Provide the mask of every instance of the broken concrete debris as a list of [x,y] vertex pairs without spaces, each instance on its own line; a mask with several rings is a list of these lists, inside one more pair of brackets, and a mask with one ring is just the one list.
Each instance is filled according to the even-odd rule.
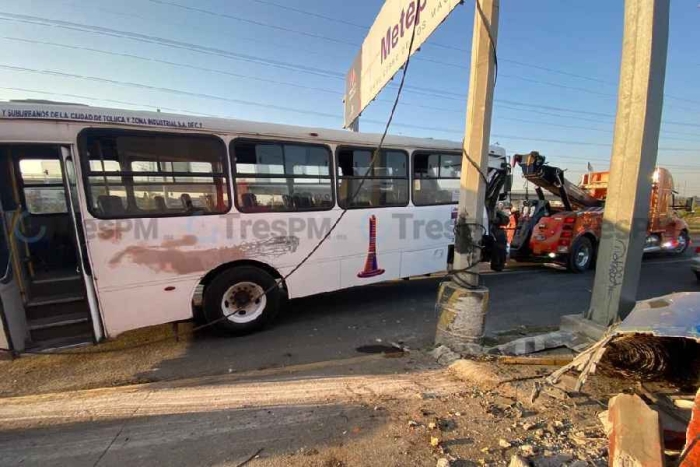
[[509,466],[510,467],[529,467],[530,463],[525,459],[518,455],[514,455],[511,459]]
[[493,348],[488,349],[488,353],[496,353],[504,355],[525,355],[543,351],[543,350],[566,347],[577,352],[583,350],[592,344],[591,340],[578,334],[566,331],[555,331],[549,333],[525,337],[511,341]]
[[503,381],[494,370],[493,367],[487,364],[465,359],[460,359],[449,365],[449,370],[459,378],[466,381],[477,383],[483,387],[495,387]]
[[647,406],[645,402],[637,395],[620,394],[614,397],[609,401],[608,418],[610,424],[609,447],[610,466],[649,467],[664,467],[663,447],[658,413]]
[[525,444],[520,446],[519,447],[520,452],[521,451],[523,455],[528,457],[533,456],[534,456],[536,452],[536,448],[533,445],[529,444]]
[[[599,414],[598,417],[606,434],[610,439],[611,459],[617,459],[613,455],[631,459],[635,462],[626,465],[638,466],[657,465],[659,457],[665,457],[678,467],[691,467],[700,466],[700,445],[698,441],[700,433],[700,390],[696,395],[696,403],[691,417],[686,417],[685,410],[675,406],[670,398],[663,392],[652,393],[641,384],[640,396],[623,394],[617,396],[610,400],[610,407],[616,405],[617,413],[612,413],[610,409]],[[638,447],[629,443],[618,447],[614,454],[612,448],[617,436],[638,439]],[[636,429],[641,429],[648,437],[653,435],[653,439],[639,438]],[[647,458],[649,454],[644,449],[651,449],[655,457],[649,462]],[[615,425],[616,417],[624,421],[622,428]],[[684,394],[676,394],[674,398],[686,398]],[[649,401],[651,405],[647,406],[644,400]],[[661,441],[656,441],[657,436]]]
[[456,353],[446,346],[444,345],[440,345],[431,352],[431,356],[441,365],[450,365],[455,361],[461,358],[459,354]]
[[[478,447],[484,457],[482,464],[502,464],[508,458],[511,466],[556,467],[603,466],[608,456],[612,467],[662,466],[667,459],[681,467],[700,466],[700,400],[692,401],[677,388],[697,387],[700,375],[700,294],[674,295],[640,303],[624,322],[612,326],[603,338],[584,349],[575,345],[566,331],[533,338],[520,339],[494,349],[505,356],[495,357],[484,356],[474,360],[465,360],[444,346],[435,349],[433,356],[439,363],[450,365],[450,371],[461,379],[473,385],[471,398],[485,399],[481,404],[490,419],[511,419],[512,424],[493,436],[489,446]],[[547,405],[576,410],[583,397],[600,403],[619,390],[626,392],[609,400],[608,410],[600,416],[604,431],[581,425],[581,419],[554,420],[531,415]],[[517,356],[544,349],[564,346],[583,351],[575,357],[560,354],[525,357]],[[615,377],[619,383],[607,383],[605,378],[596,379],[592,395],[580,392],[590,376],[597,373]],[[525,367],[527,365],[563,366],[545,379],[538,380],[541,369]],[[439,419],[434,415],[428,429],[444,431]],[[658,380],[675,383],[675,392],[660,388]],[[601,393],[600,383],[614,387],[613,391]],[[629,379],[648,382],[636,384],[643,390],[628,385]],[[694,423],[684,432],[692,408]],[[446,452],[450,442],[439,443],[441,451]],[[510,402],[495,401],[494,396],[510,398]],[[572,370],[578,372],[578,378],[564,374]],[[461,426],[470,422],[465,419]]]
[[499,440],[499,446],[502,448],[507,449],[513,446],[512,445],[509,441],[508,441],[502,438],[500,439]]
[[589,375],[595,373],[596,367],[600,364],[607,369],[614,369],[624,376],[640,379],[662,378],[667,380],[686,379],[696,380],[700,372],[700,333],[698,326],[700,322],[700,292],[686,292],[672,294],[638,302],[634,309],[622,322],[610,327],[604,337],[588,349],[580,354],[568,365],[554,372],[548,380],[555,383],[561,375],[573,369],[581,373],[575,390],[579,391]]
[[538,425],[538,423],[534,422],[525,422],[521,425],[523,429],[524,430],[528,431],[537,427]]

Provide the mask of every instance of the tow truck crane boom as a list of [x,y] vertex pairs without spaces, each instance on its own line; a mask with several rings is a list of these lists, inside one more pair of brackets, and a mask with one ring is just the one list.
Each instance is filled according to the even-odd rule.
[[562,169],[554,166],[545,165],[545,157],[541,155],[538,152],[534,151],[530,153],[523,155],[518,154],[514,155],[514,162],[521,166],[524,178],[538,187],[544,189],[561,198],[565,208],[568,211],[573,211],[579,209],[604,206],[602,201],[592,196],[582,188],[566,179]]

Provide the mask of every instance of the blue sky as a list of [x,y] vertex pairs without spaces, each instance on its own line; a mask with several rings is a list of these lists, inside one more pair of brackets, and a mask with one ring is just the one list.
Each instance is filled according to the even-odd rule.
[[[58,100],[121,108],[173,111],[332,128],[342,127],[344,76],[383,0],[124,0],[120,2],[101,0],[3,0],[0,4],[0,100],[29,98]],[[606,170],[610,156],[623,25],[623,0],[502,0],[498,45],[499,67],[492,137],[511,154],[538,150],[553,163],[567,168],[576,181],[590,160],[596,170]],[[391,133],[459,140],[463,131],[474,6],[473,0],[466,0],[428,41],[410,65],[407,82]],[[679,192],[700,195],[700,54],[700,9],[697,0],[673,0],[664,111],[658,163],[672,169]],[[381,132],[397,89],[390,85],[362,115],[361,131]]]

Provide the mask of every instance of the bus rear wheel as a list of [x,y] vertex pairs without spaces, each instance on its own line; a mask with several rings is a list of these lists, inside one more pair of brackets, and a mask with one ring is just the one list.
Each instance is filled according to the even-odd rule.
[[267,272],[254,266],[240,266],[225,271],[214,278],[204,291],[204,312],[207,322],[212,323],[218,329],[230,334],[239,335],[249,334],[257,331],[272,323],[278,314],[281,300],[281,293],[275,278]]

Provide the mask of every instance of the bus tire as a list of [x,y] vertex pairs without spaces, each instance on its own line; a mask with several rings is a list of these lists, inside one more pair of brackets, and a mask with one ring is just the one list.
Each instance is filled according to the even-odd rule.
[[258,331],[272,323],[277,316],[282,299],[282,295],[274,277],[267,272],[254,266],[239,266],[224,271],[214,278],[204,291],[204,312],[206,320],[218,329],[232,335],[244,335]]
[[588,270],[593,263],[595,252],[593,245],[590,239],[586,237],[579,237],[572,245],[567,261],[567,269],[571,272],[578,273],[582,273]]

